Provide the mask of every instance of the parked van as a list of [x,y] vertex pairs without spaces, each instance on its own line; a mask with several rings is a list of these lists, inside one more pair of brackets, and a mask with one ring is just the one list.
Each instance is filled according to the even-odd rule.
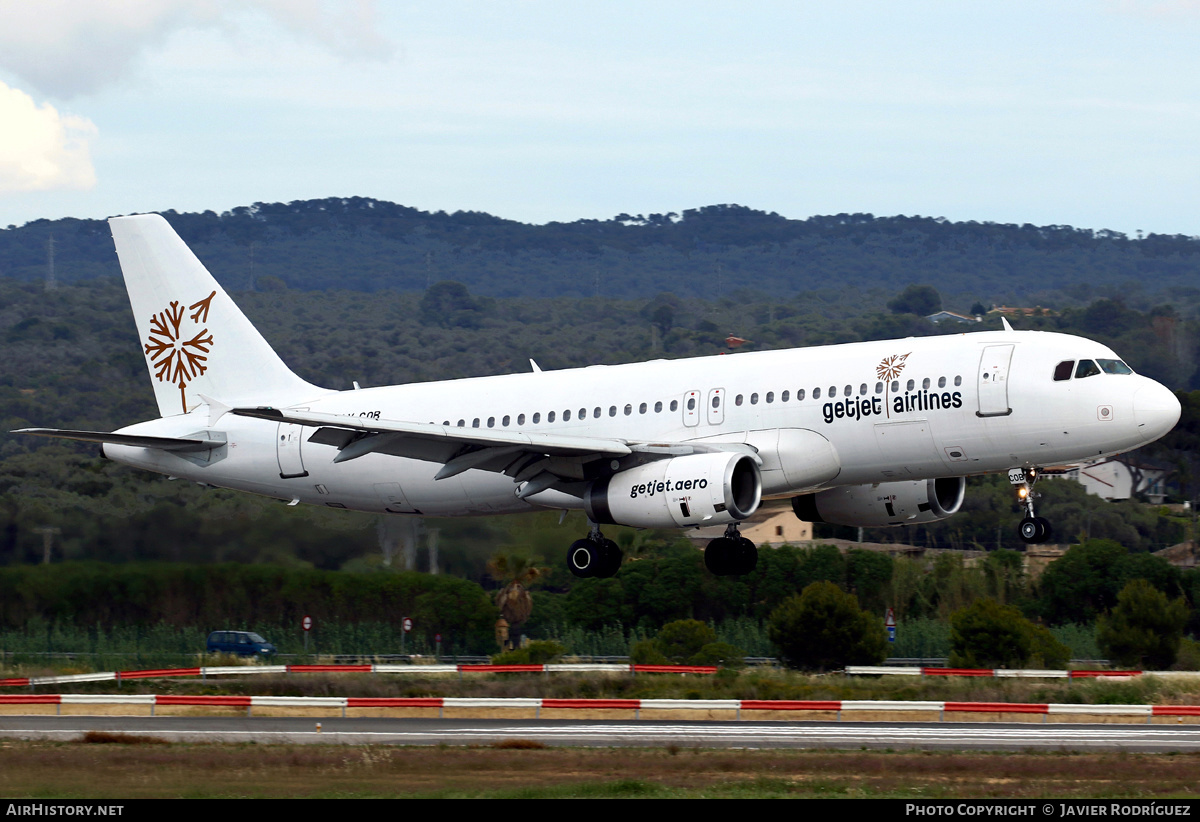
[[234,654],[241,656],[267,656],[276,653],[276,648],[257,633],[238,631],[214,631],[207,638],[207,652],[211,654],[218,653]]

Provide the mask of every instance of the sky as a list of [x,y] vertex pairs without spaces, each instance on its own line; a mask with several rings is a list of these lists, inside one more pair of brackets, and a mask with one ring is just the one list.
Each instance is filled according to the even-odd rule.
[[426,210],[474,210],[531,223],[670,212],[732,202],[794,218],[852,212],[1200,236],[1200,0],[812,2],[498,1],[381,2],[345,0],[0,0],[0,226],[64,217],[94,218],[162,210],[219,212],[255,203],[363,195]]

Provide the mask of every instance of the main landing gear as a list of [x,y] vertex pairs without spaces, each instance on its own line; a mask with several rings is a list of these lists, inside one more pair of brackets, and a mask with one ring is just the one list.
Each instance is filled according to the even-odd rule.
[[1028,544],[1039,544],[1047,542],[1053,535],[1053,530],[1048,520],[1035,515],[1034,500],[1040,496],[1032,491],[1032,487],[1040,475],[1040,470],[1036,468],[1022,469],[1018,468],[1008,471],[1009,482],[1015,486],[1018,502],[1025,510],[1025,517],[1019,525],[1019,532],[1022,540]]
[[740,535],[737,524],[728,524],[724,536],[712,540],[705,549],[704,556],[707,569],[715,575],[723,576],[742,575],[750,573],[756,568],[758,556],[757,548],[750,540]]
[[576,577],[585,578],[589,577],[604,578],[614,576],[623,561],[623,553],[614,541],[606,538],[601,534],[598,525],[591,523],[589,535],[585,538],[575,541],[570,547],[568,557],[569,568]]

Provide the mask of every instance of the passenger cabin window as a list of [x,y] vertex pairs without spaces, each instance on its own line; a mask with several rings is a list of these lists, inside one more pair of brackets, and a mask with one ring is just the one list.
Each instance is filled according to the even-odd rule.
[[768,403],[774,403],[774,392],[768,392],[765,396],[765,401]]
[[821,396],[821,388],[814,388],[813,395],[813,399],[819,399]]
[[803,401],[805,398],[805,389],[801,389],[797,391],[796,397],[797,401]]
[[661,401],[656,402],[654,407],[655,413],[662,413],[663,405]]
[[674,412],[678,410],[678,400],[673,400],[670,402],[669,411]]
[[537,425],[540,421],[541,416],[540,412],[535,412],[532,417],[532,423]]
[[547,413],[547,423],[551,423],[555,422],[556,417],[556,413],[553,411]]
[[1075,365],[1075,360],[1062,361],[1055,367],[1053,381],[1065,381],[1070,379]]
[[756,405],[759,399],[759,395],[756,393],[752,393],[750,397],[750,402],[752,405]]
[[1100,374],[1101,372],[1098,366],[1091,360],[1080,360],[1075,371],[1075,378],[1078,379]]
[[780,401],[785,403],[789,401],[790,395],[789,391],[786,390],[781,393]]
[[517,420],[517,425],[524,425],[526,417],[524,413],[518,415]]

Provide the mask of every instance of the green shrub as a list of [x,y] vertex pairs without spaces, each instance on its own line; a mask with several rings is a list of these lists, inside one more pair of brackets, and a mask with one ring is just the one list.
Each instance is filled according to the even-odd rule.
[[842,592],[833,582],[821,581],[807,586],[800,595],[789,598],[772,613],[768,621],[770,638],[789,667],[825,670],[842,668],[850,664],[877,664],[887,657],[887,641],[882,622],[860,608],[856,596]]

